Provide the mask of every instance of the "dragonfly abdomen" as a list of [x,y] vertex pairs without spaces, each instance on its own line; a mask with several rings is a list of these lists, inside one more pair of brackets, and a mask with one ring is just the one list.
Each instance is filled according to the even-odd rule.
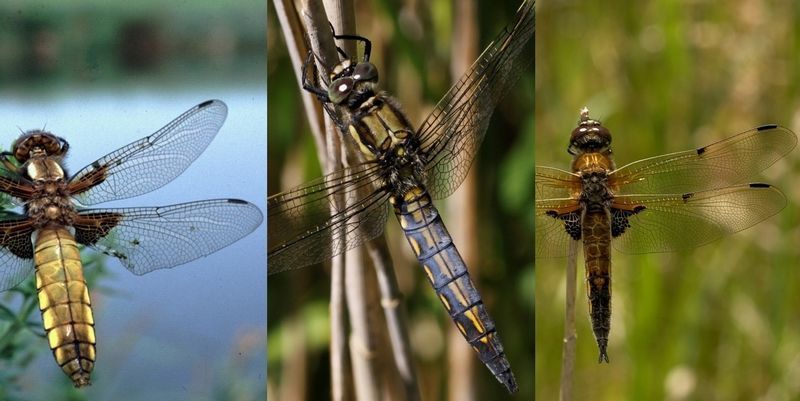
[[467,341],[478,354],[481,360],[501,383],[511,392],[517,391],[517,385],[496,330],[494,321],[489,315],[478,292],[469,276],[466,265],[455,246],[439,214],[427,192],[419,187],[412,187],[401,197],[393,197],[391,201],[398,219],[407,239],[441,301],[459,330]]
[[50,347],[57,362],[62,369],[72,380],[76,388],[90,384],[90,374],[93,369],[96,356],[94,322],[90,298],[82,270],[79,250],[72,234],[63,227],[54,227],[50,226],[39,230],[35,240],[34,257],[36,268],[36,282],[41,313],[44,327]]
[[595,337],[600,351],[599,362],[608,362],[607,349],[608,337],[610,330],[611,306],[611,269],[610,252],[611,234],[610,219],[607,210],[598,212],[585,212],[582,224],[582,233],[585,261],[587,292],[589,299],[590,316]]

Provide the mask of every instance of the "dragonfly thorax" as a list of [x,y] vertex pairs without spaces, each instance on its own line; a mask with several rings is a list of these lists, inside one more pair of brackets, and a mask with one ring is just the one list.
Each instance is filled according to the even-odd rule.
[[601,169],[581,173],[582,189],[580,196],[580,203],[584,206],[584,210],[591,212],[607,210],[610,206],[613,195],[610,190],[608,184],[608,179],[606,171]]

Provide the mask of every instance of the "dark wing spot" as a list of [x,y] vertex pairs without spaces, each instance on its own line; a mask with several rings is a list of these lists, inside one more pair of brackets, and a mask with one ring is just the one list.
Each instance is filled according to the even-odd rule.
[[209,105],[213,103],[213,100],[208,100],[201,103],[196,107],[199,109],[201,109],[208,106]]
[[762,183],[751,183],[749,186],[752,188],[770,188],[771,186],[770,184]]
[[0,247],[5,248],[14,255],[23,259],[32,259],[34,255],[33,245],[31,239],[31,234],[33,230],[33,226],[20,222],[17,229],[11,229],[11,228],[0,231]]
[[577,212],[573,212],[557,217],[563,221],[564,221],[565,227],[566,232],[576,241],[581,239],[582,226],[581,225],[580,216]]
[[108,234],[123,218],[122,214],[104,213],[89,213],[79,215],[75,220],[73,226],[75,229],[75,238],[78,243],[85,245],[93,245]]
[[768,124],[764,125],[757,127],[757,131],[763,131],[777,128],[779,126],[776,124]]
[[687,201],[694,196],[694,193],[686,193],[682,195],[682,198],[685,203]]
[[237,199],[227,199],[227,202],[237,204],[248,204],[248,202],[243,200]]
[[645,210],[647,207],[640,205],[631,210],[612,209],[611,229],[612,233],[612,237],[617,237],[623,234],[627,229],[631,227],[629,219],[630,216],[637,214]]
[[698,155],[702,155],[705,152],[706,148],[707,147],[700,147],[702,148],[698,148],[696,151]]

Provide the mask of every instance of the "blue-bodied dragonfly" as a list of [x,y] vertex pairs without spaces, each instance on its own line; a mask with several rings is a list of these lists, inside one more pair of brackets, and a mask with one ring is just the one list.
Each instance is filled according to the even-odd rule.
[[[493,322],[469,276],[466,266],[431,200],[449,196],[462,182],[482,141],[494,108],[505,93],[515,84],[526,64],[532,63],[532,55],[522,54],[534,31],[534,2],[524,1],[518,11],[515,23],[504,30],[488,47],[458,82],[451,88],[424,122],[416,130],[393,98],[377,89],[378,75],[376,67],[369,62],[371,44],[368,39],[353,35],[333,35],[337,40],[354,40],[365,44],[362,60],[346,60],[334,67],[330,74],[330,82],[324,88],[310,78],[313,68],[313,54],[309,54],[303,69],[303,87],[319,98],[344,135],[354,141],[365,161],[337,171],[294,189],[268,198],[268,272],[272,274],[325,261],[382,234],[387,218],[387,201],[391,204],[410,245],[440,299],[461,332],[496,378],[512,393],[518,388]],[[349,201],[339,207],[334,199],[337,195]]]

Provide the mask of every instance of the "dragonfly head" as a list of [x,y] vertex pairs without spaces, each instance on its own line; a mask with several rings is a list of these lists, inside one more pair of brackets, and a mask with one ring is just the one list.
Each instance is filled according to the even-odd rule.
[[592,152],[605,152],[609,151],[611,143],[611,135],[608,129],[603,126],[600,121],[589,118],[588,108],[581,109],[581,118],[578,126],[571,132],[570,143],[568,152],[573,155]]
[[63,156],[67,151],[69,147],[68,143],[63,139],[49,132],[37,129],[28,131],[21,135],[14,143],[12,147],[13,154],[19,163],[23,164],[33,157],[59,156]]
[[336,67],[331,78],[331,83],[328,88],[328,96],[334,104],[340,104],[344,102],[354,93],[362,94],[366,92],[373,92],[378,80],[378,71],[374,64],[367,62],[360,62],[354,65],[348,60],[346,60]]

